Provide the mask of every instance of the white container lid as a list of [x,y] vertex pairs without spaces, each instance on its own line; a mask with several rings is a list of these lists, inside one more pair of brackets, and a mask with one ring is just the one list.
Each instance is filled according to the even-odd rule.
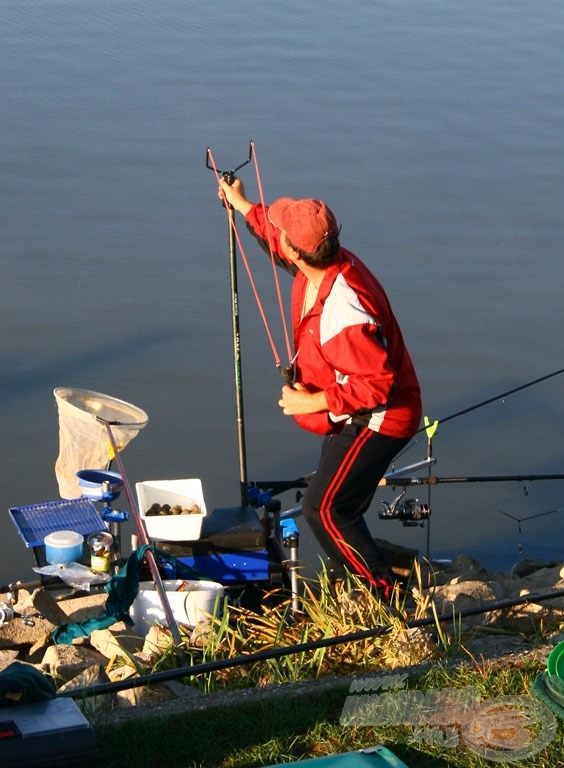
[[63,531],[57,531],[47,535],[44,540],[46,546],[61,548],[74,547],[82,545],[84,541],[84,537],[80,534],[74,531],[61,530]]

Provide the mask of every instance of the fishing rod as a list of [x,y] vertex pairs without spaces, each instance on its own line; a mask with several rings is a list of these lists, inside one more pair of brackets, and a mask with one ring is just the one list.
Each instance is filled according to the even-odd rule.
[[379,483],[380,486],[400,486],[423,485],[433,485],[453,483],[475,483],[519,481],[524,482],[528,482],[550,480],[564,480],[564,474],[525,474],[523,475],[503,475],[455,477],[440,477],[436,476],[401,478],[402,477],[384,477]]
[[[221,659],[140,676],[133,679],[98,684],[79,689],[74,688],[57,694],[57,698],[64,697],[79,698],[105,694],[186,677],[194,677],[205,673],[244,666],[254,663],[318,649],[380,636],[390,632],[393,625],[377,625],[377,626],[343,635],[321,638],[317,640],[286,646],[274,648],[228,659]],[[531,603],[535,604],[560,597],[564,597],[564,588],[543,593],[531,594],[524,596],[485,603],[480,606],[404,622],[406,630],[451,622],[459,619]]]
[[[379,483],[379,487],[387,486],[392,487],[400,486],[404,488],[403,492],[390,504],[382,500],[384,508],[377,514],[381,520],[399,520],[405,527],[430,527],[431,515],[430,504],[425,504],[416,499],[409,499],[403,500],[408,486],[415,485],[432,485],[447,482],[489,482],[494,481],[564,479],[564,475],[522,475],[520,476],[501,476],[466,478],[442,478],[431,476],[418,478],[384,477]],[[295,488],[307,487],[307,481],[305,477],[288,483],[271,483],[264,498]],[[295,506],[280,513],[280,520],[298,517],[302,514],[302,507],[299,503]],[[555,509],[550,511],[524,518],[518,519],[507,513],[502,513],[517,521],[526,520],[562,511],[562,509]],[[257,488],[252,487],[254,494],[254,498],[261,498]],[[430,557],[429,548],[427,548],[426,559]],[[298,502],[301,497],[299,491],[297,497]]]
[[430,427],[437,428],[439,424],[444,424],[449,421],[478,409],[484,406],[505,398],[511,395],[554,377],[564,373],[564,367],[548,374],[511,389],[463,409],[439,420],[436,420],[431,426],[426,418],[425,427],[420,428],[416,434],[418,434],[423,431],[428,431]]
[[[435,476],[403,478],[397,477],[393,472],[384,476],[380,482],[379,486],[410,485],[435,485],[443,483],[471,483],[513,481],[558,480],[564,479],[564,475],[558,474],[473,476],[465,477],[450,477],[440,478]],[[441,419],[437,419],[432,424],[425,416],[425,424],[416,434],[425,431],[430,441],[433,437],[439,425],[471,412],[486,405],[505,398],[520,391],[564,373],[564,367],[468,407]],[[273,493],[281,493],[287,490],[307,487],[309,475],[305,475],[292,481],[255,481],[252,485],[271,489]],[[429,451],[427,457],[422,464],[430,464],[435,461]]]
[[[486,399],[443,418],[431,422],[426,415],[424,419],[424,426],[418,430],[416,434],[424,431],[427,436],[427,459],[432,458],[432,440],[437,431],[439,426],[461,416],[472,412],[496,401],[503,400],[511,395],[564,373],[564,367],[545,375]],[[431,509],[431,486],[441,483],[472,482],[493,482],[525,479],[518,476],[504,476],[456,478],[437,478],[431,475],[430,467],[427,478],[412,479],[409,483],[405,481],[404,485],[427,485],[427,510]],[[428,558],[430,551],[430,519],[426,533],[426,553]],[[558,476],[543,476],[539,475],[527,478],[527,480],[544,479],[562,479]],[[392,485],[393,483],[384,478],[384,482],[380,481],[379,485]]]
[[[505,482],[517,481],[524,482],[564,480],[564,474],[526,474],[506,475],[443,477],[431,475],[424,477],[403,477],[398,473],[391,472],[385,475],[379,482],[379,487],[386,487],[470,483]],[[311,474],[288,481],[254,481],[249,484],[249,488],[268,489],[272,495],[278,495],[289,490],[307,488]],[[428,462],[421,462],[422,467]]]

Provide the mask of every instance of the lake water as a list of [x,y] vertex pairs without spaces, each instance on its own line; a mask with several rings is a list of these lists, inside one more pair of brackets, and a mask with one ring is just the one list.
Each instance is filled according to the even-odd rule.
[[[57,499],[58,416],[52,392],[56,386],[82,387],[122,398],[148,411],[150,423],[122,454],[129,481],[201,477],[208,508],[238,504],[239,480],[231,331],[227,225],[205,157],[209,145],[219,167],[228,171],[245,160],[253,139],[266,199],[283,195],[324,197],[342,222],[342,242],[369,264],[388,290],[418,371],[430,420],[440,419],[563,367],[564,127],[564,5],[549,0],[385,1],[288,0],[284,3],[157,1],[4,0],[0,34],[3,97],[0,124],[2,258],[0,434],[1,450],[0,582],[32,576],[32,562],[8,516],[8,508]],[[516,561],[520,541],[527,557],[562,558],[563,513],[564,502],[563,482],[446,484],[432,487],[431,555],[465,553],[503,565]],[[442,477],[563,472],[564,375],[555,377],[445,423],[433,440],[434,473]],[[290,479],[316,468],[319,438],[300,431],[277,407],[281,381],[243,268],[239,282],[248,479]],[[281,355],[284,347],[271,270],[241,225],[243,243]],[[425,551],[427,532],[377,520],[381,499],[392,501],[394,490],[382,490],[368,517],[374,534]],[[410,463],[426,457],[424,432],[401,460]],[[317,563],[316,546],[302,526],[303,558]],[[240,170],[250,196],[258,197],[254,166]],[[425,488],[407,494],[428,501]]]

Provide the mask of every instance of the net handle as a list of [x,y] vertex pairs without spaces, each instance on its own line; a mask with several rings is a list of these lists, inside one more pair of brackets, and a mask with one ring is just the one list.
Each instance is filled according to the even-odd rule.
[[[144,522],[140,515],[138,507],[125,472],[124,466],[118,451],[112,430],[112,426],[123,426],[123,425],[106,421],[100,417],[96,417],[97,421],[105,427],[118,466],[140,541],[144,546],[150,543]],[[145,553],[145,558],[149,567],[162,608],[177,648],[177,652],[181,661],[183,661],[182,642],[178,625],[174,616],[152,551],[148,550]]]

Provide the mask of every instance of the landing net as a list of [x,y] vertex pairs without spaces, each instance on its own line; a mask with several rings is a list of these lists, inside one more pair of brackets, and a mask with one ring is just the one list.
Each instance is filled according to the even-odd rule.
[[117,449],[120,453],[148,422],[148,415],[145,411],[125,401],[97,392],[83,389],[60,387],[54,390],[59,416],[59,453],[55,466],[55,470],[61,498],[72,499],[80,497],[82,492],[76,474],[77,470],[94,469],[107,470],[114,456],[105,424],[110,423]]

